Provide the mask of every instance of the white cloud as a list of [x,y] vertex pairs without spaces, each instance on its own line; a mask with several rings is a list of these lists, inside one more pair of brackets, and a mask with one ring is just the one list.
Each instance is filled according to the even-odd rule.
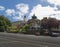
[[13,19],[18,20],[22,20],[24,19],[20,16],[14,16]]
[[47,0],[48,2],[52,4],[59,5],[60,7],[60,0]]
[[8,9],[5,11],[8,16],[14,16],[15,14],[15,10],[13,9]]
[[0,5],[0,10],[5,10],[5,7],[1,6]]
[[13,19],[18,20],[23,20],[23,17],[21,17],[25,14],[20,13],[22,12],[16,11],[15,16],[13,16]]
[[16,6],[16,10],[12,9],[8,9],[5,11],[8,16],[10,16],[15,20],[23,20],[23,16],[27,14],[29,12],[29,8],[28,4],[22,4],[24,3],[20,4],[17,4]]
[[51,17],[55,18],[59,20],[60,20],[60,11],[56,11],[55,14],[56,15],[51,15]]
[[26,4],[20,3],[22,4],[17,4],[16,7],[22,14],[24,14],[28,13],[29,8],[28,4]]
[[[37,16],[38,19],[43,19],[43,17],[49,17],[50,16],[50,17],[55,17],[55,18],[59,19],[58,17],[60,17],[60,11],[55,11],[57,8],[56,7],[50,7],[50,6],[43,7],[39,4],[38,5],[33,7],[33,9],[31,10],[30,16],[33,16],[34,13]],[[56,14],[56,15],[53,15],[53,14]],[[58,14],[59,14],[59,15]],[[57,16],[57,17],[56,17]]]
[[22,4],[24,3],[20,4],[17,4],[16,7],[17,11],[15,13],[15,17],[14,15],[13,19],[18,20],[23,20],[23,16],[27,14],[29,11],[28,12],[29,8],[28,4]]

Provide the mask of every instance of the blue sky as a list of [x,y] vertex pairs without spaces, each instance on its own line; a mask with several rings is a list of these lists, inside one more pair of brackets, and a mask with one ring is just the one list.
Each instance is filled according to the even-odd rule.
[[37,18],[41,20],[43,17],[52,17],[60,20],[60,1],[58,0],[0,0],[0,15],[3,15],[8,18],[12,21],[18,21],[23,20],[23,16],[26,15],[27,19],[30,19],[31,17],[31,15],[32,17],[34,13],[37,17]]

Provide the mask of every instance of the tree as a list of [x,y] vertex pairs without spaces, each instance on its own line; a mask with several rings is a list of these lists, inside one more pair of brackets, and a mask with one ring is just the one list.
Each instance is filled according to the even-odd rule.
[[41,28],[46,29],[48,28],[48,24],[47,26],[48,21],[47,17],[44,17],[41,21]]
[[12,33],[18,33],[19,30],[18,30],[17,26],[13,26],[15,25],[8,27],[8,28],[7,32]]
[[54,28],[58,28],[59,24],[58,20],[54,18],[49,18],[48,20],[48,24],[49,26],[47,27],[52,28],[53,27]]
[[10,26],[11,26],[11,21],[7,18],[2,15],[0,15],[0,30],[1,28],[0,32],[2,30],[7,30],[7,27]]
[[50,35],[52,35],[51,27],[52,28],[58,28],[59,24],[58,20],[54,18],[47,18],[49,19],[45,18],[41,20],[41,27],[44,29],[48,29]]
[[25,24],[20,30],[21,33],[26,33],[30,26],[29,24]]

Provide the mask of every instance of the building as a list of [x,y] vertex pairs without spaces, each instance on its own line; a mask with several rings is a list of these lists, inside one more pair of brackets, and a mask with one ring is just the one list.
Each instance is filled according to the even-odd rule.
[[40,32],[40,20],[38,19],[37,18],[34,14],[32,17],[32,19],[28,20],[27,23],[28,25],[29,23],[30,27],[27,31],[29,34],[35,34],[36,32]]
[[24,16],[22,21],[17,21],[12,23],[12,26],[16,26],[20,28],[21,28],[26,24],[27,24],[26,16]]

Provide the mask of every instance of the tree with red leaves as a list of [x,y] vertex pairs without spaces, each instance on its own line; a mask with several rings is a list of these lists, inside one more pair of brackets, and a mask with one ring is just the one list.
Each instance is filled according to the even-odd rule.
[[51,28],[58,28],[59,24],[59,21],[57,19],[53,18],[50,18],[46,19],[48,18],[43,18],[41,21],[41,27],[44,29],[48,29],[49,30],[49,34],[52,34]]

